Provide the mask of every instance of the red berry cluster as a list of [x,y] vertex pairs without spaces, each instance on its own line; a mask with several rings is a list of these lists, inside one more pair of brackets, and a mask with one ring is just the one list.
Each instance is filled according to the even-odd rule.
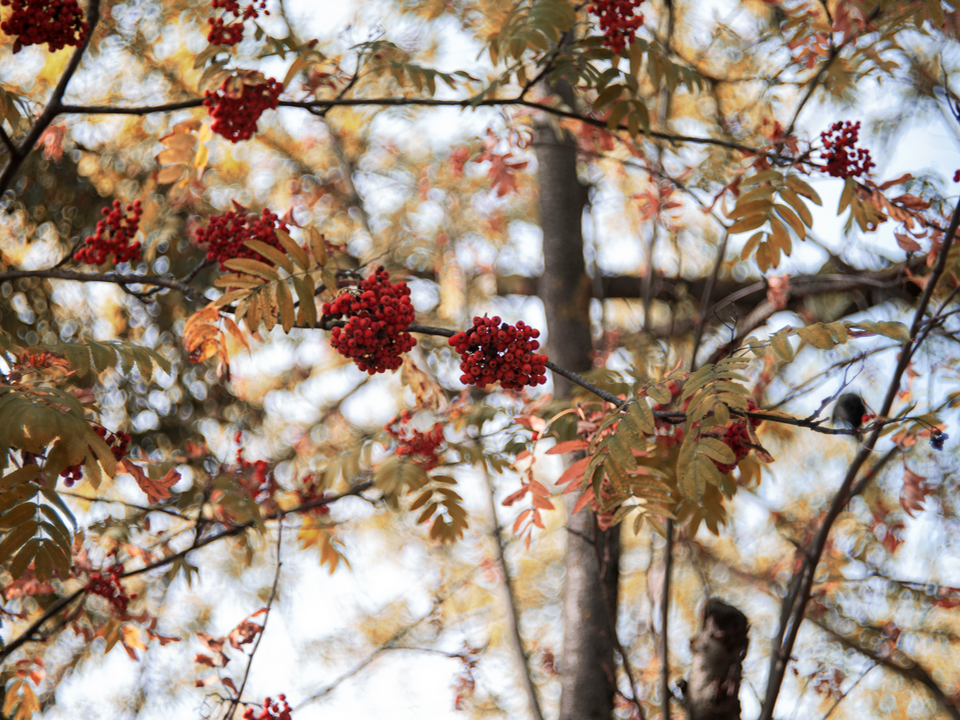
[[483,388],[498,381],[504,389],[521,390],[525,385],[534,386],[547,382],[544,373],[547,356],[533,352],[541,346],[535,338],[539,337],[539,331],[519,321],[513,326],[496,317],[474,317],[472,330],[460,333],[450,338],[449,343],[461,356],[461,382]]
[[954,175],[953,178],[953,182],[960,182],[960,170],[957,170]]
[[636,31],[644,24],[644,14],[634,12],[644,0],[593,0],[592,4],[588,6],[588,11],[597,16],[599,20],[600,29],[604,32],[604,45],[614,52],[618,54],[635,41]]
[[405,410],[400,413],[398,418],[384,426],[384,431],[399,442],[394,454],[400,457],[409,457],[426,471],[430,470],[436,467],[439,461],[437,451],[445,440],[442,423],[435,423],[433,427],[425,433],[407,426],[411,418],[410,412]]
[[325,319],[348,317],[347,326],[332,328],[331,345],[342,355],[355,361],[360,370],[373,374],[398,369],[401,364],[401,354],[410,351],[417,342],[407,331],[414,318],[414,312],[410,297],[410,290],[404,281],[391,284],[389,273],[381,268],[360,283],[359,287],[344,288],[332,303],[323,303],[322,310]]
[[119,578],[124,574],[124,566],[120,564],[115,564],[100,572],[95,572],[90,575],[90,579],[86,587],[88,593],[102,596],[110,602],[118,616],[122,617],[126,616],[129,600],[135,599],[136,595],[128,595]]
[[99,265],[105,262],[108,255],[113,254],[115,263],[140,261],[142,244],[138,241],[131,244],[131,239],[138,233],[140,219],[142,214],[141,203],[139,199],[122,210],[120,200],[115,200],[111,209],[105,208],[101,211],[105,217],[97,223],[95,235],[85,238],[85,245],[74,254],[74,260],[91,265]]
[[[298,501],[298,505],[303,505],[315,500],[319,500],[328,497],[326,492],[317,491],[316,482],[316,476],[311,472],[302,479],[303,488],[297,488],[294,492]],[[324,504],[312,507],[304,511],[315,516],[327,516],[330,512],[329,505]]]
[[291,720],[291,709],[286,701],[285,695],[279,694],[276,703],[269,697],[265,698],[261,707],[259,714],[255,714],[255,708],[247,708],[242,716],[243,720]]
[[47,43],[49,51],[57,51],[67,46],[78,46],[85,42],[91,28],[83,19],[83,13],[75,0],[0,0],[0,6],[12,8],[12,15],[0,25],[4,33],[17,36],[13,49],[14,55],[26,46]]
[[869,172],[875,165],[868,150],[855,147],[859,137],[860,122],[852,123],[848,121],[835,123],[828,131],[821,133],[821,138],[824,148],[821,152],[821,159],[826,161],[825,169],[830,176],[843,178],[858,177]]
[[[105,442],[109,447],[114,457],[118,462],[126,454],[131,438],[126,432],[109,433],[103,426],[95,426],[93,429]],[[76,481],[80,479],[82,475],[82,465],[78,464],[67,467],[60,472],[60,476],[65,479],[64,484],[68,487],[72,487]]]
[[286,232],[288,227],[279,217],[268,209],[263,210],[261,216],[251,215],[242,209],[237,211],[230,211],[222,215],[211,216],[207,226],[198,230],[196,234],[197,243],[208,245],[206,259],[219,262],[220,271],[226,270],[225,261],[234,258],[252,258],[267,264],[273,264],[243,244],[249,240],[258,240],[285,252],[277,239],[276,230],[278,228]]
[[[248,19],[255,19],[259,17],[258,8],[264,11],[264,15],[269,16],[269,11],[265,10],[267,0],[254,1],[241,12],[239,3],[234,0],[212,0],[212,9],[224,9],[224,16],[208,19],[211,28],[207,37],[209,44],[231,46],[240,42],[245,28],[244,21]],[[225,23],[224,17],[228,14],[232,14],[236,19],[242,17],[239,22],[233,22]]]
[[[727,464],[713,459],[714,463],[722,473],[729,474],[750,451],[751,442],[745,423],[745,419],[738,419],[727,426],[723,435],[717,437],[732,450],[735,456],[735,462]],[[749,421],[752,427],[756,427],[762,420],[750,417]],[[748,400],[748,410],[753,411],[760,409],[753,402]]]
[[217,91],[207,91],[203,105],[208,107],[208,114],[215,119],[210,129],[235,143],[249,139],[257,130],[257,121],[265,110],[277,108],[278,100],[284,86],[271,77],[262,83],[248,84],[234,77],[226,79]]

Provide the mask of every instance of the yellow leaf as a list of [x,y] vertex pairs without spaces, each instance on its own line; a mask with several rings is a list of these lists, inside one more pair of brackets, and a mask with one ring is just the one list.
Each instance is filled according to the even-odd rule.
[[286,283],[282,282],[276,286],[276,296],[280,319],[281,324],[285,334],[288,334],[294,325],[295,317],[295,312],[290,291]]
[[182,177],[186,169],[185,165],[179,164],[181,165],[174,165],[163,168],[156,175],[156,181],[160,184],[169,184],[177,181]]
[[[175,127],[175,132],[160,139],[160,142],[169,148],[177,150],[190,150],[197,144],[197,137],[187,132],[177,132]],[[199,124],[200,121],[194,121],[195,124]],[[180,123],[177,127],[184,125],[184,123]]]
[[232,318],[226,317],[223,320],[224,324],[231,336],[244,346],[248,353],[251,354],[250,348],[245,336],[239,328]]
[[801,180],[795,175],[789,175],[786,179],[786,185],[798,194],[807,198],[819,206],[823,204],[818,194],[805,182]]
[[261,241],[252,239],[244,242],[245,246],[253,250],[273,263],[282,267],[290,274],[294,271],[293,265],[288,257],[282,252],[276,248]]
[[290,256],[300,269],[305,271],[310,269],[309,259],[305,250],[291,238],[289,234],[280,229],[276,229],[276,235],[278,240],[288,255]]
[[315,229],[311,227],[307,231],[308,236],[315,260],[318,266],[324,266],[327,258],[326,247],[324,236]]
[[261,262],[247,258],[233,258],[224,263],[225,267],[235,271],[264,278],[270,280],[280,281],[279,275],[275,269]]

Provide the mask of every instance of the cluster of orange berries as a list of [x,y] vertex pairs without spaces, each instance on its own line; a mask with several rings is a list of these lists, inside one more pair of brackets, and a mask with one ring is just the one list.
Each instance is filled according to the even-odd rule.
[[[126,454],[131,438],[127,433],[120,431],[113,433],[109,433],[103,426],[94,426],[94,430],[104,441],[109,446],[114,458],[118,461]],[[68,487],[72,487],[82,476],[82,465],[78,464],[64,468],[59,475],[64,478],[64,484]]]
[[394,455],[401,457],[409,457],[426,471],[430,470],[436,467],[439,461],[437,452],[444,440],[443,424],[438,422],[428,431],[424,432],[408,427],[411,416],[409,411],[403,410],[395,420],[384,426],[384,431],[399,442]]
[[[213,45],[224,45],[231,46],[239,43],[242,39],[245,28],[245,20],[259,18],[258,8],[263,11],[264,15],[269,16],[269,11],[265,10],[267,0],[254,1],[241,12],[239,3],[234,0],[212,0],[212,9],[224,9],[225,16],[208,19],[211,27],[207,37],[208,42]],[[238,18],[243,17],[238,22],[232,21],[226,24],[224,17],[229,13]]]
[[11,16],[0,25],[4,33],[17,37],[13,47],[13,54],[17,53],[24,47],[37,44],[47,43],[49,51],[57,51],[67,46],[78,46],[85,41],[90,31],[90,25],[83,20],[83,13],[76,0],[0,0],[0,6],[13,8]]
[[341,355],[353,359],[360,370],[373,374],[398,369],[402,362],[401,355],[415,347],[416,341],[407,331],[414,318],[414,311],[410,297],[410,290],[405,282],[391,283],[389,273],[381,268],[362,281],[359,287],[344,288],[332,303],[322,303],[323,320],[345,317],[350,318],[344,327],[334,327],[331,332],[331,344]]
[[124,565],[117,563],[100,572],[91,573],[86,589],[88,593],[98,595],[108,600],[118,616],[122,617],[126,615],[129,601],[136,598],[136,594],[128,595],[120,580],[124,572]]
[[131,239],[138,233],[140,219],[142,214],[141,202],[138,200],[122,209],[120,201],[115,199],[112,209],[104,208],[102,212],[104,218],[97,223],[95,235],[85,238],[85,245],[74,254],[74,260],[91,265],[99,265],[105,262],[109,254],[113,254],[115,264],[140,261],[142,244],[138,241],[131,244]]
[[519,320],[515,326],[507,323],[496,317],[474,317],[472,330],[459,333],[450,338],[449,343],[461,356],[460,370],[464,373],[460,379],[464,384],[475,385],[481,389],[498,381],[504,389],[520,390],[525,386],[535,386],[547,382],[544,373],[547,357],[533,352],[541,346],[536,339],[540,332]]
[[825,171],[831,176],[844,178],[857,177],[869,173],[872,168],[876,166],[872,159],[868,150],[855,147],[859,137],[860,122],[852,123],[848,121],[835,123],[829,130],[821,133],[821,138],[824,148],[821,152],[821,159],[826,161]]
[[588,6],[588,11],[598,17],[600,28],[604,33],[604,45],[617,55],[636,40],[636,31],[644,24],[644,14],[634,12],[644,0],[593,0],[592,4]]
[[277,238],[276,232],[278,228],[286,232],[289,228],[279,217],[268,209],[264,209],[260,216],[248,214],[244,208],[234,211],[229,211],[222,215],[211,216],[207,226],[198,230],[196,236],[197,243],[208,245],[206,260],[217,261],[221,271],[225,270],[225,261],[234,258],[254,258],[262,262],[271,263],[243,244],[249,240],[258,240],[285,252]]
[[250,84],[243,82],[237,83],[235,78],[227,78],[218,90],[205,92],[206,98],[203,103],[208,109],[208,114],[215,119],[210,129],[235,143],[249,139],[257,130],[257,121],[265,110],[277,108],[279,96],[283,91],[283,85],[270,77],[264,83]]
[[285,695],[280,694],[275,702],[269,697],[265,698],[259,713],[255,715],[255,708],[247,708],[242,716],[243,720],[291,720],[291,709],[286,701]]

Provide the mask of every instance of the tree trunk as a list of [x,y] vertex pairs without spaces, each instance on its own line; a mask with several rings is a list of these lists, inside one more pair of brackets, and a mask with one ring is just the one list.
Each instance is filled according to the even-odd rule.
[[[564,640],[561,665],[560,720],[610,719],[612,713],[616,680],[613,627],[615,622],[619,571],[619,526],[607,531],[598,530],[595,515],[588,509],[568,516],[563,599]],[[587,194],[577,178],[575,145],[571,140],[556,137],[548,124],[537,127],[535,142],[537,156],[544,266],[538,291],[545,307],[548,333],[548,356],[562,366],[581,373],[592,366],[589,315],[591,284],[585,272],[581,218]],[[569,396],[570,382],[554,374],[556,397]],[[568,85],[557,89],[569,104],[573,98]],[[568,502],[568,512],[573,509],[573,501]]]

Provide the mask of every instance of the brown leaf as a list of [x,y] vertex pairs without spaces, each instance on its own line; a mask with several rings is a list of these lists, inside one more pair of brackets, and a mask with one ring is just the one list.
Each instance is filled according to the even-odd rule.
[[925,509],[924,501],[925,497],[933,493],[934,489],[926,487],[925,483],[926,478],[917,474],[905,466],[903,480],[904,484],[900,496],[900,504],[908,515],[913,518],[914,516],[913,511],[921,511]]
[[150,505],[172,496],[169,489],[179,481],[181,474],[172,467],[163,478],[156,480],[149,478],[140,467],[125,459],[121,459],[117,465],[118,471],[127,473],[133,476],[139,487],[148,497]]
[[252,642],[258,633],[262,631],[263,626],[250,621],[251,620],[245,620],[231,631],[227,637],[230,645],[236,649],[240,649],[242,645],[247,644]]
[[907,234],[898,232],[895,231],[895,237],[900,248],[907,252],[917,252],[921,250],[921,245],[915,240]]

